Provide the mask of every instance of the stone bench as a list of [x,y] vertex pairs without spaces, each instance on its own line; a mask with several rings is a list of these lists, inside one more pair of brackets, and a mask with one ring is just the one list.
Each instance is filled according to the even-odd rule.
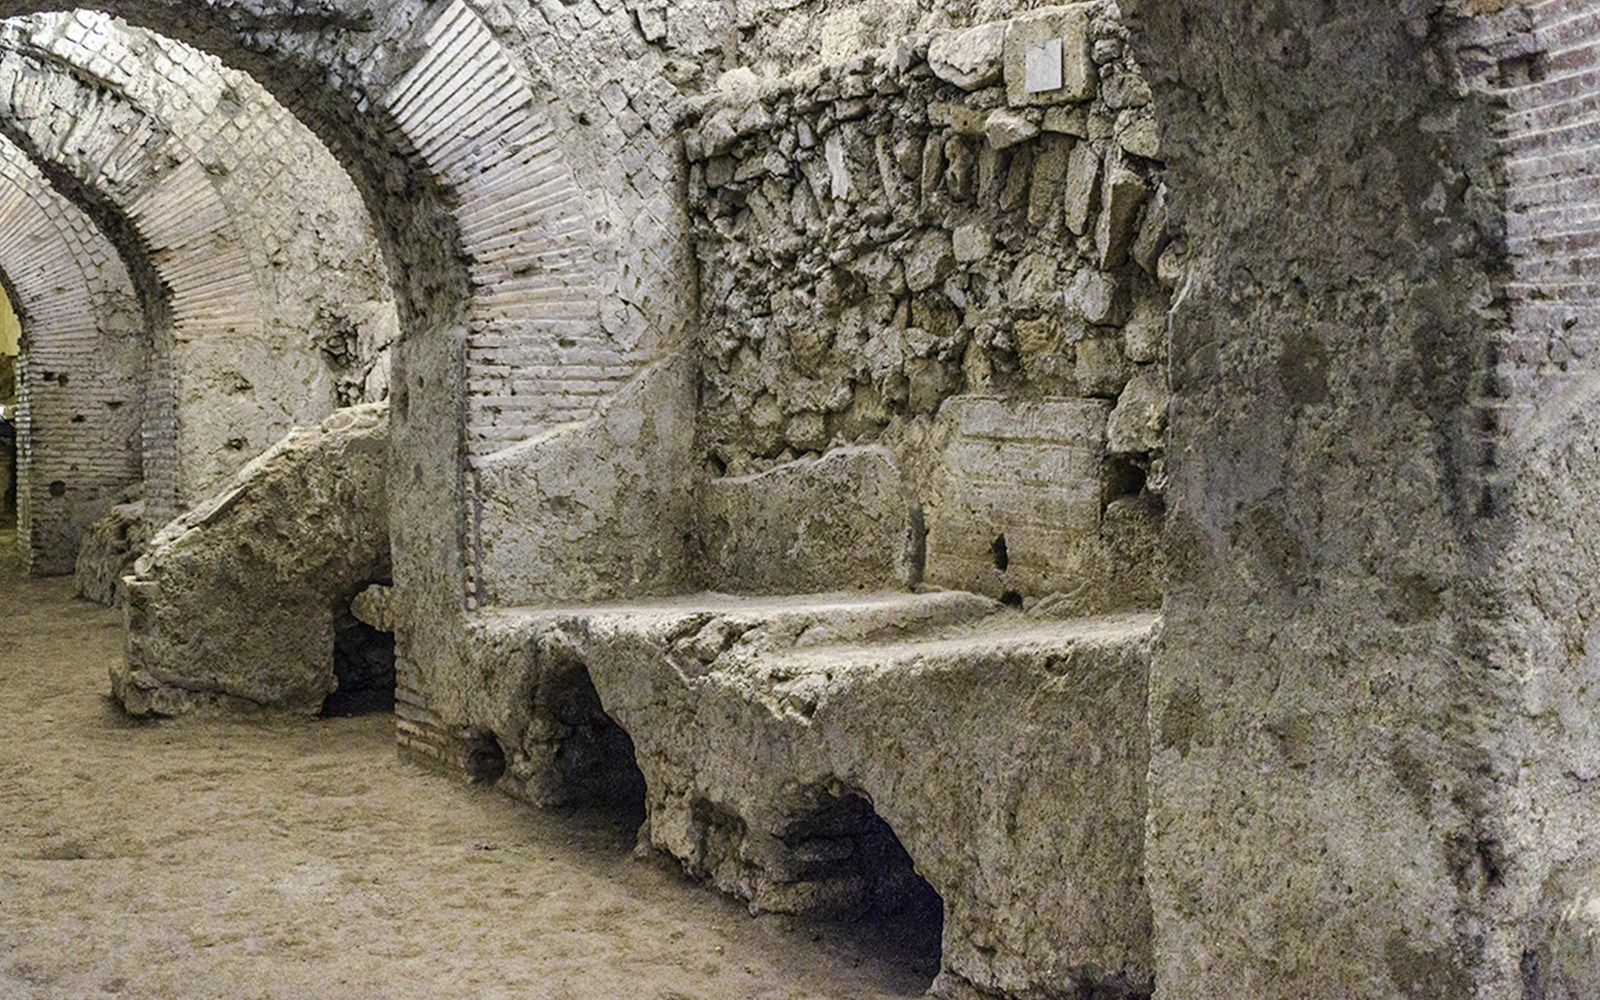
[[1143,880],[1148,662],[1158,618],[1141,613],[1066,622],[1014,611],[972,593],[940,592],[745,598],[711,595],[582,608],[494,610],[474,619],[474,662],[491,684],[458,708],[505,752],[501,788],[540,803],[566,802],[614,793],[642,774],[648,816],[640,838],[759,911],[822,912],[867,908],[892,901],[911,874],[899,846],[944,902],[942,987],[966,983],[1015,995],[1072,995],[1093,984],[1107,996],[1145,994],[1152,978],[1151,917]]

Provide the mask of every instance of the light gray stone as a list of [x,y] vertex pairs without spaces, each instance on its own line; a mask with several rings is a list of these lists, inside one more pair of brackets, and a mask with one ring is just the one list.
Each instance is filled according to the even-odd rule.
[[958,263],[969,264],[982,260],[990,255],[994,247],[993,235],[987,226],[980,223],[971,223],[958,227],[953,234],[953,252]]
[[1108,452],[1112,454],[1146,454],[1163,451],[1169,395],[1160,372],[1147,366],[1132,377],[1123,389],[1108,424]]
[[1076,354],[1076,377],[1083,390],[1090,395],[1102,398],[1117,398],[1122,392],[1130,377],[1130,368],[1120,349],[1117,339],[1110,337],[1092,337],[1078,341],[1075,346]]
[[1076,235],[1082,235],[1088,231],[1090,221],[1098,204],[1100,186],[1101,156],[1089,141],[1081,141],[1074,146],[1069,158],[1064,188],[1065,220],[1068,229]]
[[1006,26],[1004,22],[995,22],[964,30],[939,32],[932,38],[928,53],[929,66],[939,78],[970,91],[979,89],[1000,82],[1003,70],[1003,57]]
[[391,578],[387,482],[389,428],[387,403],[340,410],[317,428],[297,431],[242,470],[223,492],[159,530],[124,581],[127,660],[112,667],[112,693],[132,715],[177,715],[204,709],[232,711],[270,709],[315,715],[334,688],[334,621],[368,585]]
[[1098,82],[1098,74],[1092,58],[1089,13],[1080,6],[1045,8],[1031,12],[1012,21],[1006,34],[1004,63],[1008,103],[1014,107],[1081,102],[1093,98]]
[[984,131],[990,148],[997,150],[1007,149],[1033,138],[1039,134],[1040,127],[1037,121],[1027,115],[1006,109],[1000,109],[990,113],[986,121]]
[[914,292],[921,292],[940,284],[954,272],[956,262],[951,235],[942,231],[931,231],[919,237],[909,249],[903,260],[907,287]]

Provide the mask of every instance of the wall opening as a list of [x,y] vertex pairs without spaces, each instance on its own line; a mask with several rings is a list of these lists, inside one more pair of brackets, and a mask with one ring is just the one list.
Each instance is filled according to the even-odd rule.
[[18,447],[16,427],[18,400],[17,366],[21,340],[21,322],[6,289],[0,283],[0,527],[15,527],[17,523],[18,503]]
[[619,823],[642,824],[646,811],[646,783],[636,760],[634,743],[628,733],[606,712],[586,666],[574,660],[551,672],[541,693],[548,712],[565,731],[555,755],[555,766],[566,803],[600,809],[615,815]]
[[393,632],[379,629],[359,619],[348,611],[334,617],[334,672],[338,688],[323,701],[322,713],[323,717],[348,717],[394,711],[396,700],[396,667],[395,638]]
[[819,919],[821,933],[845,934],[873,958],[928,989],[940,971],[944,905],[937,891],[918,873],[914,861],[890,826],[878,815],[864,794],[849,792],[841,795],[827,794],[815,807],[787,824],[777,835],[783,853],[777,868],[788,885],[773,887],[779,896],[793,894],[793,909],[813,912]]

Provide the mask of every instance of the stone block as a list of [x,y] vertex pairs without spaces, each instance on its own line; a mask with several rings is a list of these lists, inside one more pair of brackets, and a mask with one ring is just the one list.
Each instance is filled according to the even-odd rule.
[[1105,398],[1116,398],[1122,391],[1130,376],[1129,366],[1122,354],[1117,339],[1112,337],[1097,337],[1080,340],[1076,345],[1076,358],[1075,375],[1082,391],[1091,396]]
[[969,264],[984,260],[994,251],[994,237],[989,228],[981,224],[974,223],[958,227],[953,234],[953,252],[958,263]]
[[387,581],[391,575],[387,491],[389,425],[387,403],[340,410],[317,428],[297,431],[248,465],[221,493],[170,523],[153,538],[124,583],[127,657],[112,669],[112,691],[131,714],[179,714],[204,708],[256,710],[267,708],[315,714],[334,687],[334,617],[371,583]]
[[77,595],[109,607],[119,604],[118,584],[132,569],[148,542],[149,530],[145,522],[145,504],[141,501],[114,506],[107,516],[96,522],[84,535],[78,554],[74,579],[74,590]]
[[907,286],[912,292],[922,292],[939,284],[954,273],[956,263],[951,236],[945,232],[936,230],[925,233],[914,242],[904,256],[904,267]]
[[1103,185],[1101,210],[1096,229],[1096,249],[1102,266],[1109,270],[1115,270],[1127,262],[1130,249],[1138,235],[1139,213],[1150,193],[1148,185],[1139,175],[1118,162],[1112,165],[1107,174]]
[[1014,107],[1064,104],[1089,100],[1095,93],[1098,76],[1092,57],[1089,13],[1082,7],[1056,7],[1041,9],[1012,21],[1006,35],[1004,53],[1004,71],[1008,103]]
[[819,459],[802,459],[754,476],[714,479],[706,483],[699,525],[709,563],[708,585],[718,591],[764,594],[799,593],[865,589],[905,589],[912,581],[915,535],[909,497],[896,466],[886,449],[869,447],[838,449]]
[[999,596],[1008,591],[1039,595],[1084,587],[1092,574],[1090,551],[1095,548],[1100,524],[1100,472],[1110,402],[1056,397],[1031,403],[993,397],[959,396],[947,402],[939,417],[950,433],[927,504],[927,581],[932,584]]
[[1127,382],[1109,419],[1108,428],[1108,453],[1116,455],[1153,453],[1164,449],[1169,394],[1162,373],[1147,366]]
[[1144,299],[1135,305],[1132,315],[1123,330],[1124,355],[1132,362],[1138,364],[1147,364],[1159,361],[1166,353],[1166,312],[1164,306],[1157,300]]
[[1065,302],[1068,314],[1079,317],[1092,326],[1120,326],[1128,319],[1131,297],[1127,287],[1115,277],[1095,269],[1085,267],[1076,272],[1066,289]]
[[1087,232],[1098,202],[1101,164],[1101,156],[1090,141],[1081,141],[1074,146],[1069,158],[1064,186],[1065,220],[1068,229],[1075,235],[1082,235]]
[[976,90],[998,83],[1002,76],[1006,23],[996,22],[964,30],[938,32],[929,45],[928,63],[936,76],[966,90]]
[[991,148],[995,150],[1006,149],[1033,138],[1039,134],[1040,126],[1038,122],[1026,115],[1007,109],[999,109],[990,113],[985,124],[985,135]]

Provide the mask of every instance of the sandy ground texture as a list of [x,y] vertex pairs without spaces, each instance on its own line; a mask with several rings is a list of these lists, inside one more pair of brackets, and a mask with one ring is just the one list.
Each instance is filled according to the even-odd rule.
[[686,881],[676,870],[631,856],[636,819],[613,814],[541,812],[396,759],[392,716],[329,720],[131,722],[107,698],[107,665],[121,654],[120,615],[71,598],[66,581],[24,581],[17,572],[13,534],[0,538],[0,886],[0,998],[330,998],[530,998],[534,1000],[691,1000],[907,997],[921,994],[936,972],[936,949],[908,947],[906,927],[823,925],[781,917],[751,918],[742,906]]

